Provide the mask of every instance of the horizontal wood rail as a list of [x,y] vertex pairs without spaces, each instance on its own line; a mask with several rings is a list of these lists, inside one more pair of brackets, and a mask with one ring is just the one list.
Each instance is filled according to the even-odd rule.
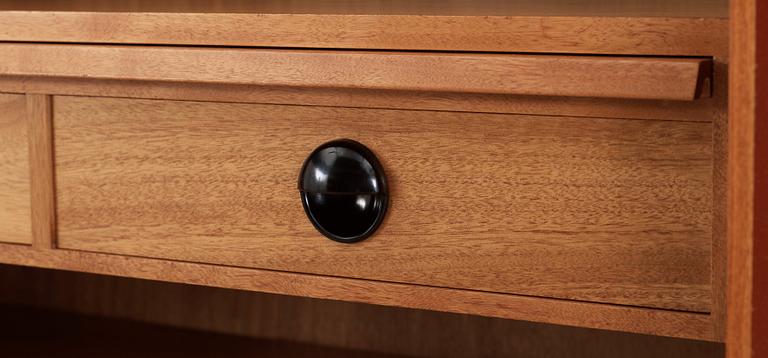
[[[655,55],[724,56],[728,51],[728,18],[701,18],[701,13],[688,17],[648,15],[654,17],[624,17],[620,14],[560,13],[525,12],[518,9],[498,14],[482,11],[482,1],[474,1],[460,12],[428,15],[387,14],[273,13],[203,13],[153,12],[159,7],[168,7],[167,2],[161,2],[151,10],[130,12],[51,11],[0,11],[0,41],[176,45],[191,45],[302,48],[505,52]],[[259,6],[278,3],[285,7],[298,2],[236,2],[245,6]],[[516,7],[525,4],[542,2],[498,1],[493,3]],[[133,6],[122,2],[98,2],[97,7]],[[455,10],[456,1],[450,6],[433,2],[441,12]],[[700,2],[685,7],[686,12],[699,11],[705,6]],[[20,6],[30,9],[52,2],[27,2]],[[616,9],[623,12],[632,7],[618,5]],[[323,1],[303,1],[297,3],[318,4]],[[621,2],[600,1],[601,6]],[[72,2],[56,2],[64,8]],[[355,2],[356,8],[369,2]],[[351,5],[346,2],[333,1],[332,3]],[[378,6],[391,2],[373,2]],[[584,9],[582,0],[577,9]]]
[[314,88],[333,88],[530,95],[675,100],[691,100],[707,95],[711,74],[711,60],[702,58],[615,57],[601,56],[429,53],[242,49],[88,45],[22,44],[0,43],[0,75],[154,81],[200,83],[219,83]]

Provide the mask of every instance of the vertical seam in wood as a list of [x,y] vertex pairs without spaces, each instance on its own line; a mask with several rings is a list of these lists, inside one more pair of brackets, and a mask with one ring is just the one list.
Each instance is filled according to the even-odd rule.
[[56,247],[55,198],[53,152],[52,99],[50,95],[26,94],[29,144],[32,226],[32,241],[34,249],[52,249]]
[[728,173],[727,168],[728,160],[728,143],[727,82],[728,62],[727,58],[716,61],[714,68],[714,74],[720,81],[714,84],[713,88],[717,103],[716,109],[712,115],[713,162],[712,175],[713,175],[712,228],[711,277],[712,305],[711,312],[714,329],[715,339],[722,342],[725,338],[726,302],[727,232],[728,223],[727,194]]

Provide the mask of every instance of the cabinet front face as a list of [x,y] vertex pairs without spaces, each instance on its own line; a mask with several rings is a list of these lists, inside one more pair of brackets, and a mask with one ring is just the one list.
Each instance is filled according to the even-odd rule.
[[0,242],[31,244],[31,210],[30,185],[26,107],[25,95],[0,93]]
[[[58,247],[70,249],[453,288],[703,312],[711,310],[711,281],[713,202],[713,127],[710,118],[675,121],[513,115],[122,99],[58,96],[53,102],[58,235]],[[376,234],[363,241],[347,245],[326,239],[309,222],[302,207],[296,181],[303,162],[316,146],[337,138],[351,138],[369,147],[380,160],[387,175],[390,195],[389,210]]]

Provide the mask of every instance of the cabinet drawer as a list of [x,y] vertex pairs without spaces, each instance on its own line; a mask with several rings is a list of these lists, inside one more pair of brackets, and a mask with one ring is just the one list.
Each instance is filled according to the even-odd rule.
[[[663,121],[490,114],[77,97],[58,96],[53,101],[58,237],[59,248],[454,288],[702,312],[710,311],[713,185],[712,123],[706,122]],[[328,240],[315,230],[304,213],[296,182],[303,162],[316,146],[336,138],[352,138],[370,147],[382,162],[390,188],[389,211],[376,235],[358,243],[344,244]]]
[[26,111],[26,103],[24,95],[0,93],[0,242],[31,244],[32,238],[30,184],[30,176]]

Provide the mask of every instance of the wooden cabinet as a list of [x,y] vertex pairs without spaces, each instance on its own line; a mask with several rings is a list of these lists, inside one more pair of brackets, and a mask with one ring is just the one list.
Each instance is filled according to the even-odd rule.
[[[257,10],[225,1],[219,11],[207,7],[180,13],[173,5],[134,4],[147,11],[118,7],[108,12],[89,2],[53,5],[47,11],[10,1],[0,13],[0,93],[0,100],[0,159],[12,170],[0,172],[0,216],[14,221],[0,226],[0,262],[273,293],[362,302],[713,341],[723,341],[725,269],[728,22],[722,15],[723,2],[707,1],[694,11],[675,2],[651,2],[636,9],[593,3],[594,15],[548,0],[532,8],[488,1],[476,7],[416,9],[400,3],[375,11],[363,5],[350,13],[329,5],[324,13],[301,1],[289,10],[269,2]],[[360,243],[342,244],[325,239],[305,217],[296,182],[302,163],[317,145],[337,138],[352,138],[371,148],[383,163],[391,190],[389,212],[375,235]]]

